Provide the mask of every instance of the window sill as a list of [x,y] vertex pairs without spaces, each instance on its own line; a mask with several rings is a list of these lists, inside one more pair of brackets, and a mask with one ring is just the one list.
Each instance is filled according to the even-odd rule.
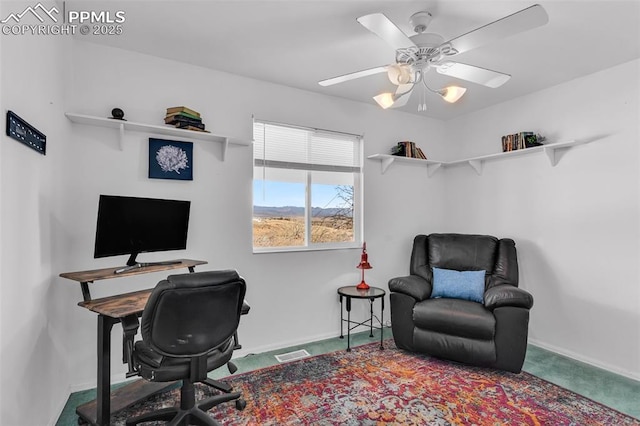
[[321,251],[333,250],[352,249],[362,249],[362,242],[348,242],[350,243],[329,244],[313,246],[287,247],[275,247],[253,248],[253,254],[276,253],[298,252]]

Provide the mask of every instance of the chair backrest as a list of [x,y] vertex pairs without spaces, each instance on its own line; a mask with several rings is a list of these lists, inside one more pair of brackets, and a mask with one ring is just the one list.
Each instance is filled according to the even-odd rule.
[[475,270],[486,270],[485,289],[501,284],[509,284],[518,287],[518,267],[515,243],[511,238],[499,239],[495,237],[486,235],[456,234],[441,234],[419,235],[415,237],[411,258],[410,269],[411,274],[421,276],[431,283],[432,279],[432,267],[462,271]]
[[177,357],[199,356],[207,353],[231,339],[239,324],[242,306],[246,290],[246,282],[233,270],[207,272],[173,275],[158,283],[150,295],[142,315],[141,330],[143,339],[153,349],[164,356]]

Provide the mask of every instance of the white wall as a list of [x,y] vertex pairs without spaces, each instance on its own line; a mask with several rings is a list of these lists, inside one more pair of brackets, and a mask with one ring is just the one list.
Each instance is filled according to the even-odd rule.
[[640,62],[636,60],[613,68],[446,122],[446,137],[451,148],[449,157],[453,159],[497,152],[501,149],[500,136],[521,131],[534,131],[548,136],[548,142],[576,139],[593,141],[561,152],[557,166],[551,167],[545,155],[539,154],[486,163],[481,177],[465,164],[445,170],[447,226],[451,231],[487,233],[515,239],[519,253],[521,286],[534,294],[535,302],[531,315],[530,342],[634,378],[640,378],[640,229],[639,132]]
[[[2,121],[8,110],[12,110],[48,136],[46,157],[5,135],[4,127],[0,139],[0,252],[1,256],[0,285],[0,393],[0,425],[47,424],[59,413],[67,399],[70,382],[69,365],[69,347],[65,343],[70,330],[67,315],[71,291],[56,282],[60,215],[64,204],[73,201],[60,186],[68,127],[63,112],[66,55],[68,42],[64,37],[24,36],[3,36],[0,57],[2,68],[0,83]],[[7,16],[9,6],[0,10],[0,16]],[[29,61],[24,52],[37,59]]]
[[[193,202],[187,252],[144,254],[140,258],[148,260],[184,257],[207,260],[209,265],[197,269],[236,268],[247,280],[251,313],[242,319],[239,336],[244,348],[239,355],[337,335],[339,331],[339,306],[336,288],[359,282],[359,249],[294,253],[252,254],[251,222],[252,190],[252,152],[250,147],[230,146],[226,161],[221,162],[219,145],[195,141],[193,183],[147,179],[148,134],[132,133],[126,135],[124,150],[118,150],[117,131],[73,124],[69,148],[63,161],[64,183],[59,196],[71,201],[64,210],[62,226],[65,230],[63,269],[71,271],[125,263],[126,258],[92,259],[98,195],[113,194],[189,199]],[[365,136],[365,155],[387,151],[399,140],[414,140],[435,156],[443,156],[443,122],[404,113],[380,110],[376,107],[266,83],[122,50],[74,42],[69,111],[107,117],[114,106],[122,107],[128,120],[160,124],[168,106],[187,105],[201,112],[208,129],[215,133],[252,140],[252,114],[261,119],[360,134]],[[364,199],[364,232],[373,269],[367,272],[368,283],[386,288],[388,277],[407,273],[412,239],[416,233],[440,230],[443,220],[442,209],[433,208],[433,201],[443,198],[442,176],[426,180],[426,169],[421,167],[393,167],[382,176],[379,162],[365,160]],[[75,295],[64,303],[69,311],[71,381],[74,389],[95,386],[95,315],[75,306],[81,296],[80,289],[74,287]],[[90,287],[94,297],[151,287],[163,276],[158,274],[131,279],[112,280],[95,283]],[[114,327],[114,360],[120,357],[120,327]],[[124,368],[114,361],[115,380],[122,380]],[[73,287],[74,283],[59,279],[56,284]]]

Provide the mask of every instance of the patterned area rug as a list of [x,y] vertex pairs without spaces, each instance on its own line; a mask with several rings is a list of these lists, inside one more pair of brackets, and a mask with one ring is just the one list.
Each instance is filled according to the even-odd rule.
[[[352,352],[341,351],[317,356],[229,377],[227,381],[242,393],[248,404],[244,411],[237,411],[233,403],[226,403],[210,411],[211,417],[226,425],[507,425],[640,425],[639,421],[600,404],[524,372],[519,375],[492,370],[461,365],[405,352],[396,348],[392,340],[387,340],[384,351],[375,343],[353,348]],[[179,396],[178,389],[152,397],[144,406],[134,406],[114,418],[112,424],[123,425],[126,418],[147,411],[177,404]],[[211,388],[199,385],[196,397],[201,399],[215,393]]]

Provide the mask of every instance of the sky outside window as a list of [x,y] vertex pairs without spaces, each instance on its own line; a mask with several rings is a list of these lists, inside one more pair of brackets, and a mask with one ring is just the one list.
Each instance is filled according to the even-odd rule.
[[[253,205],[274,207],[291,206],[304,207],[305,203],[305,185],[301,183],[253,180]],[[335,207],[340,207],[343,202],[337,195],[338,191],[336,185],[316,184],[312,186],[312,207],[330,208]]]

